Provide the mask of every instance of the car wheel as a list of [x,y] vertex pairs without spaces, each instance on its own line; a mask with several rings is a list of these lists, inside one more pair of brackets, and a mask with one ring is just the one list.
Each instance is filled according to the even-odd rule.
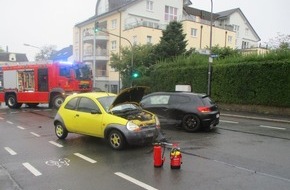
[[61,105],[64,101],[64,97],[60,95],[58,95],[54,97],[52,101],[53,107],[53,108],[58,109],[59,109]]
[[60,139],[65,139],[67,137],[68,133],[67,129],[59,122],[58,121],[55,125],[55,132],[56,136]]
[[108,139],[109,143],[112,148],[116,150],[120,150],[124,148],[126,141],[125,143],[125,139],[121,132],[117,130],[112,130],[109,134]]
[[17,103],[17,100],[15,95],[10,95],[7,97],[7,101],[6,104],[7,104],[9,108],[13,109],[17,109],[21,107],[22,105],[22,103]]
[[199,130],[200,126],[200,120],[196,115],[190,114],[188,114],[183,117],[183,121],[182,124],[184,129],[189,132],[197,132],[195,131]]

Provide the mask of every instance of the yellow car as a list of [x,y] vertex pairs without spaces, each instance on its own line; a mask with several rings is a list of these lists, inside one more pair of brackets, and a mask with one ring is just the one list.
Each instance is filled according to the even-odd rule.
[[107,139],[112,148],[118,150],[123,149],[127,143],[133,145],[143,144],[152,142],[157,138],[160,133],[160,124],[158,118],[154,114],[144,110],[138,105],[143,96],[146,88],[144,87],[134,87],[122,91],[118,96],[114,94],[105,92],[92,92],[72,95],[67,97],[59,109],[54,119],[55,133],[59,139],[65,139],[69,133],[75,133],[93,136]]

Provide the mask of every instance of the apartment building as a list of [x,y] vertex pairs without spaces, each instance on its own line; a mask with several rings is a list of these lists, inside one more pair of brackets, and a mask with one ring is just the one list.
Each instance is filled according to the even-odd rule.
[[[181,22],[188,42],[187,49],[193,48],[200,51],[205,52],[209,48],[210,42],[210,12],[200,10],[189,7],[192,3],[188,0],[97,0],[95,11],[95,15],[80,23],[76,24],[74,28],[73,55],[75,60],[85,62],[91,65],[95,72],[94,81],[94,87],[105,91],[117,93],[122,86],[119,73],[110,67],[110,53],[119,53],[122,47],[131,47],[148,43],[154,44],[159,43],[162,32],[171,21],[175,20]],[[218,45],[221,47],[226,47],[237,48],[239,42],[236,37],[236,32],[235,27],[231,22],[231,18],[234,13],[226,15],[227,14],[217,14],[213,13],[212,41],[212,45]],[[94,31],[96,21],[101,31],[95,32]],[[252,32],[252,28],[249,28],[249,32]],[[254,42],[258,39],[250,40]],[[226,18],[230,19],[227,21]]]

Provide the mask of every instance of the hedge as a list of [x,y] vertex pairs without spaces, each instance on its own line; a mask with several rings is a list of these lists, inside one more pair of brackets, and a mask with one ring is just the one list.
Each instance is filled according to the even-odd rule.
[[[232,64],[213,64],[212,83],[211,96],[216,102],[225,103],[262,105],[269,106],[290,107],[290,59],[284,59],[282,60],[268,60],[248,62],[244,62]],[[184,84],[191,85],[193,92],[202,93],[207,93],[207,80],[208,68],[207,64],[202,64],[198,65],[194,64],[179,64],[174,66],[171,64],[159,66],[152,70],[149,81],[147,77],[146,83],[150,85],[152,91],[174,91],[177,84]]]

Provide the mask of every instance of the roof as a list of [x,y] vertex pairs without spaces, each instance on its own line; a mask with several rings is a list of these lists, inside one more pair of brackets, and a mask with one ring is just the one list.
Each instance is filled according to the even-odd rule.
[[71,45],[58,51],[54,53],[50,56],[50,59],[54,61],[58,60],[67,61],[69,57],[71,57],[73,54],[73,46]]
[[27,62],[28,60],[26,54],[19,53],[3,52],[1,53],[0,54],[0,62]]
[[[211,19],[211,12],[206,11],[198,9],[192,7],[188,7],[184,6],[184,10],[187,14],[200,17],[201,19],[208,20],[210,21]],[[214,13],[213,14],[213,20],[214,20],[219,17],[219,15]]]
[[97,14],[98,2],[100,2],[99,0],[96,5],[95,15],[86,20],[75,25],[75,27],[79,27],[91,22],[97,20],[97,18],[105,16],[117,11],[118,10],[123,9],[141,0],[109,0],[108,0],[109,4],[109,8],[108,12],[106,12],[102,14],[99,15]]
[[261,40],[259,36],[254,29],[246,17],[243,13],[240,8],[234,8],[236,9],[232,9],[216,13],[217,14],[220,16],[216,19],[225,19],[227,18],[231,15],[236,12],[240,13],[241,16],[246,20],[246,24],[248,24],[248,25],[254,33],[260,42],[260,40]]

